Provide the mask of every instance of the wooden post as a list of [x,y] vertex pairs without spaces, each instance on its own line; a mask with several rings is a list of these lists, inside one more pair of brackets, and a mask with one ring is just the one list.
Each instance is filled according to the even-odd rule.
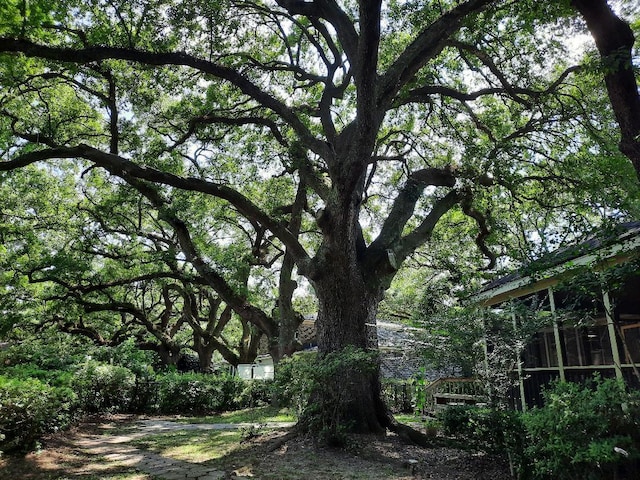
[[616,377],[621,380],[623,379],[620,357],[617,340],[614,322],[609,293],[608,291],[603,289],[602,293],[606,319],[612,354]]
[[550,306],[553,322],[554,341],[555,341],[557,359],[559,372],[560,380],[564,382],[566,380],[565,375],[563,357],[562,353],[563,351],[562,342],[561,342],[556,309],[553,288],[549,285],[548,291]]
[[489,371],[488,347],[487,336],[487,332],[485,318],[485,312],[484,308],[481,311],[482,328],[483,334],[482,341],[482,345],[484,357],[483,361],[485,369],[486,375],[488,375]]
[[[521,403],[522,410],[523,412],[527,410],[527,406],[526,402],[524,386],[523,373],[521,355],[519,351],[516,354],[516,361],[518,374],[519,388]],[[514,329],[514,333],[517,328],[517,320],[513,303],[510,303],[512,320]]]

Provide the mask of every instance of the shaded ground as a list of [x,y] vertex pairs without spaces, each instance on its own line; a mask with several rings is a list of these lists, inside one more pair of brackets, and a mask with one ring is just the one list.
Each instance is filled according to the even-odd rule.
[[425,449],[405,444],[392,434],[383,439],[375,437],[356,437],[347,451],[317,447],[313,442],[297,437],[284,443],[286,430],[272,430],[263,425],[259,427],[245,425],[238,430],[238,425],[185,424],[162,418],[116,417],[88,420],[70,431],[47,438],[41,451],[21,457],[5,457],[0,460],[0,478],[34,480],[72,479],[93,480],[169,480],[180,479],[207,480],[247,478],[269,480],[307,479],[322,480],[399,480],[422,479],[462,480],[509,479],[508,469],[502,460],[480,454],[448,448]]

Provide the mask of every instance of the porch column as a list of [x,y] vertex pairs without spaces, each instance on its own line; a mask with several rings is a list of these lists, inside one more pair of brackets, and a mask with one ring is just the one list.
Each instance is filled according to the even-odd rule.
[[[482,333],[483,331],[482,340],[482,345],[484,357],[483,360],[484,369],[485,373],[484,374],[486,378],[489,378],[489,361],[488,342],[487,338],[486,317],[486,310],[481,308]],[[493,394],[491,382],[486,382],[487,392],[488,398],[491,399]]]
[[608,291],[603,289],[602,293],[606,319],[612,354],[613,361],[615,370],[616,378],[622,380],[623,376],[621,366],[620,356],[618,346],[612,310],[609,293]]
[[[519,390],[521,402],[521,407],[523,412],[527,410],[526,398],[525,397],[523,369],[522,366],[521,352],[517,351],[516,354],[516,361],[518,376]],[[515,332],[517,329],[517,318],[513,307],[513,303],[510,303],[511,313],[514,330]]]
[[550,305],[551,315],[552,313],[554,338],[556,350],[557,360],[559,372],[560,380],[564,382],[566,380],[565,375],[563,359],[563,347],[561,342],[558,323],[556,311],[555,301],[554,296],[553,289],[550,285],[548,288],[548,293]]
[[488,349],[487,332],[486,323],[485,319],[486,313],[484,309],[481,310],[482,330],[483,334],[482,339],[482,344],[484,359],[483,357],[483,362],[485,370],[488,375],[489,369],[489,360]]

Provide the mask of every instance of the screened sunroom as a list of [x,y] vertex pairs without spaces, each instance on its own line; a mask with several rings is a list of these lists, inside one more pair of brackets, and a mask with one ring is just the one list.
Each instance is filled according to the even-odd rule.
[[594,237],[578,245],[562,249],[526,268],[490,283],[474,297],[474,301],[488,308],[510,313],[514,326],[530,320],[533,315],[538,326],[515,361],[519,388],[514,393],[516,406],[523,409],[541,404],[541,389],[552,380],[583,381],[597,372],[604,378],[616,377],[636,388],[640,387],[640,274],[638,267],[640,256],[640,222],[620,224],[613,232]]

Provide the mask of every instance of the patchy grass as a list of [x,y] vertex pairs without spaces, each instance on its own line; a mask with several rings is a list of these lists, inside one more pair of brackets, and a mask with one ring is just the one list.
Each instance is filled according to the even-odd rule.
[[411,414],[399,414],[394,416],[397,421],[404,424],[411,425],[424,431],[429,437],[434,438],[438,436],[442,429],[441,424],[437,419],[431,418],[427,418],[421,415]]
[[394,417],[398,422],[405,424],[422,423],[423,419],[422,415],[414,414],[395,414]]
[[214,431],[208,430],[206,431],[177,431],[145,436],[139,439],[133,440],[128,444],[137,448],[152,451],[161,455],[179,460],[197,463],[205,462],[222,458],[241,447],[242,431]]
[[213,416],[195,417],[183,417],[174,419],[176,422],[213,424],[217,423],[224,424],[257,423],[284,422],[294,422],[298,419],[291,413],[289,409],[280,409],[268,406],[257,408],[228,412]]

